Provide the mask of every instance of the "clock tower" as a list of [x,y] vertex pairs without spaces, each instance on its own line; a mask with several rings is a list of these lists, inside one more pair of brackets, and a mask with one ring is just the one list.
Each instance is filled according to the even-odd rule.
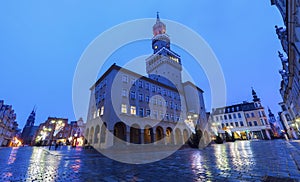
[[160,21],[159,15],[157,12],[157,17],[156,22],[153,26],[153,33],[152,44],[153,54],[146,59],[146,71],[150,78],[164,83],[172,87],[176,86],[178,90],[182,90],[182,80],[181,73],[182,69],[181,60],[180,56],[171,50],[170,45],[170,39],[166,32],[166,25]]

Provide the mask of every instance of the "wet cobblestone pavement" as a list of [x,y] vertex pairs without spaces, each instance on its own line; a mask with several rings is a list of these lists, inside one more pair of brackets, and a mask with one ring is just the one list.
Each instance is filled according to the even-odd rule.
[[0,148],[0,181],[105,181],[300,181],[300,143],[299,141],[286,142],[282,140],[272,141],[239,141],[232,143],[218,144],[213,144],[206,148],[201,150],[193,149],[186,149],[180,150],[167,158],[157,162],[137,165],[121,163],[107,158],[93,150],[79,148],[61,147],[56,151],[41,147]]

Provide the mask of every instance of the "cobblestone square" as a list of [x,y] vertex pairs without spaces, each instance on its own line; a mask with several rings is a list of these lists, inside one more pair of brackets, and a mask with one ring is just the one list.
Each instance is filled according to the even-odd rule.
[[300,141],[294,141],[288,142],[281,140],[275,140],[271,141],[238,141],[231,143],[217,144],[213,144],[202,150],[187,148],[179,150],[172,155],[162,160],[153,163],[136,165],[117,162],[106,157],[92,149],[74,148],[64,146],[57,149],[57,150],[40,147],[0,148],[0,171],[1,177],[0,181],[300,181],[300,168],[299,164],[300,158]]

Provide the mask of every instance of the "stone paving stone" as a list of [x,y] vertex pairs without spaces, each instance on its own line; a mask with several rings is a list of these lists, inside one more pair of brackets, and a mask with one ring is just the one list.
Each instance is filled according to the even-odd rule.
[[289,181],[300,181],[300,172],[297,165],[300,160],[300,142],[296,141],[286,142],[282,140],[275,140],[271,141],[261,141],[257,142],[249,141],[238,141],[233,143],[213,144],[203,150],[191,149],[183,149],[164,159],[153,163],[140,165],[125,164],[112,160],[93,150],[84,150],[79,148],[76,150],[66,147],[62,147],[56,151],[50,151],[46,148],[39,147],[0,148],[0,167],[0,181],[104,181],[206,181],[261,181],[264,179],[283,179]]

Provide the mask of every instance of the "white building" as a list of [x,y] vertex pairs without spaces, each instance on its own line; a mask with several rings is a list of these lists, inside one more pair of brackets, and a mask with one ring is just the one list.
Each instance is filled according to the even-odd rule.
[[215,135],[224,134],[226,130],[230,135],[234,135],[234,139],[242,139],[244,140],[252,138],[263,139],[271,139],[271,129],[265,113],[264,108],[261,104],[260,100],[257,96],[255,91],[252,89],[253,102],[242,102],[244,103],[218,108],[214,108],[211,115],[211,120],[212,124],[215,128],[214,133]]
[[108,148],[117,144],[121,144],[128,145],[132,144],[175,145],[180,145],[184,144],[195,130],[196,124],[203,135],[204,143],[209,143],[210,138],[205,128],[207,122],[202,90],[190,82],[182,83],[182,77],[181,73],[182,69],[181,57],[170,49],[170,39],[166,32],[166,25],[160,21],[157,15],[157,20],[153,28],[153,33],[152,44],[153,54],[146,59],[146,70],[149,76],[144,76],[123,68],[114,64],[105,72],[91,88],[91,92],[87,122],[85,136],[91,146],[98,148]]

